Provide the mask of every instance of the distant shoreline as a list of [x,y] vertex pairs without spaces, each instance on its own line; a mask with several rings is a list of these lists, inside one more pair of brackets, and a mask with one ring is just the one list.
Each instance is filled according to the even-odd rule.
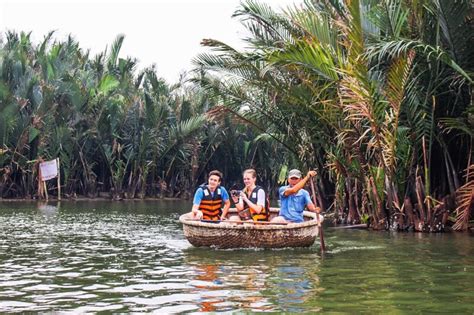
[[140,199],[141,198],[125,199],[127,198],[120,199],[116,199],[104,197],[89,198],[89,197],[82,196],[75,198],[63,198],[59,200],[55,197],[47,200],[43,199],[21,198],[0,198],[0,203],[5,202],[39,202],[62,201],[72,201],[70,202],[79,201],[104,201],[121,202],[125,202],[134,201],[132,202],[141,201],[186,201],[190,199],[188,199],[169,197],[165,197],[161,198],[157,197],[148,197]]

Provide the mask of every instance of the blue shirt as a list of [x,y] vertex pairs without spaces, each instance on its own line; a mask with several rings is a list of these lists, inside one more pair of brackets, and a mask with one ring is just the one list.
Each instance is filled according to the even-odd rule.
[[303,212],[306,206],[312,203],[309,193],[304,189],[300,189],[296,194],[292,194],[288,196],[284,196],[284,191],[290,186],[284,186],[279,189],[280,202],[281,200],[280,216],[283,216],[287,221],[296,222],[303,222]]
[[[194,194],[193,205],[200,205],[201,202],[204,196],[204,192],[202,188],[200,187],[199,187]],[[222,200],[225,202],[230,199],[228,193],[224,187],[220,186],[218,186],[214,192],[211,192],[213,198],[219,188],[221,191]]]

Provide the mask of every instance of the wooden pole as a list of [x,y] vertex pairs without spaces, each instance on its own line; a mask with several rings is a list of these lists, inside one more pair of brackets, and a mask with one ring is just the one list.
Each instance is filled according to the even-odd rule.
[[[321,254],[324,254],[325,250],[326,250],[325,245],[323,231],[323,227],[322,227],[318,211],[316,214],[317,222],[319,230],[320,240],[320,244]],[[316,207],[316,196],[315,192],[314,181],[312,177],[311,180],[311,186],[313,198],[313,202]]]
[[44,190],[46,201],[48,201],[48,195],[46,181],[42,181],[43,183]]
[[58,201],[61,201],[61,188],[60,171],[60,162],[59,158],[56,159],[57,165],[57,178],[58,194]]
[[38,199],[42,199],[43,198],[43,194],[42,177],[40,165],[40,163],[39,161],[37,165],[38,167],[38,184],[37,191]]

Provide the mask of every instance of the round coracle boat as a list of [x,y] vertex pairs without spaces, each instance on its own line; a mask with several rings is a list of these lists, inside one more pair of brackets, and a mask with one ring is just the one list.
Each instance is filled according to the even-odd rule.
[[[304,211],[304,217],[305,221],[300,223],[274,224],[271,222],[247,222],[225,221],[212,222],[208,221],[191,219],[188,213],[181,215],[179,219],[183,226],[184,235],[191,244],[198,247],[233,248],[274,248],[297,247],[308,247],[312,245],[319,233],[318,222],[315,212]],[[279,212],[279,208],[270,208],[271,218],[277,216]],[[229,211],[229,218],[237,214],[237,210],[232,208]],[[322,222],[322,216],[320,218]]]

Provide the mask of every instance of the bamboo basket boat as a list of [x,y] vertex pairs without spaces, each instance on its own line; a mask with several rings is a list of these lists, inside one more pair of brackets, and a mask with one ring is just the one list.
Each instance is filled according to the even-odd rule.
[[[188,214],[181,215],[179,219],[183,226],[184,235],[191,244],[197,247],[234,248],[274,248],[297,247],[308,247],[312,245],[318,235],[319,231],[315,212],[304,211],[304,217],[305,221],[300,223],[276,224],[272,224],[268,222],[260,223],[239,223],[223,221],[216,223],[190,219]],[[271,217],[277,216],[279,212],[279,208],[270,208]],[[236,215],[237,213],[236,209],[229,209],[229,216]]]

